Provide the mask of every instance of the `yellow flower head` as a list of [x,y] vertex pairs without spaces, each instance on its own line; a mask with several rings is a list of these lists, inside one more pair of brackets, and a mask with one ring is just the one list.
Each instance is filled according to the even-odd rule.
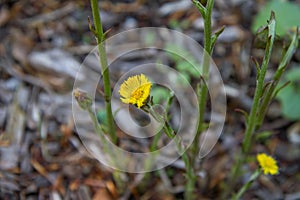
[[278,171],[279,169],[277,165],[276,160],[272,158],[272,157],[265,154],[265,153],[261,153],[257,155],[257,159],[259,163],[259,164],[262,169],[264,173],[265,174],[269,174],[273,175],[278,174]]
[[121,101],[124,103],[136,105],[139,108],[146,104],[145,103],[150,94],[150,91],[152,84],[144,74],[139,74],[141,75],[137,75],[130,77],[121,84],[119,92]]

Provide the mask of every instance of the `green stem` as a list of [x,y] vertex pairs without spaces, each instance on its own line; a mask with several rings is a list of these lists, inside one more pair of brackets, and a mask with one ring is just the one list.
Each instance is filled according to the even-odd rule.
[[104,95],[106,111],[107,122],[110,136],[112,140],[112,141],[115,145],[117,143],[117,139],[113,117],[111,106],[111,93],[110,78],[109,74],[108,65],[105,47],[104,42],[104,36],[100,15],[98,5],[98,1],[96,0],[91,0],[91,5],[93,16],[95,28],[99,54],[100,60],[101,70],[103,75],[104,91]]
[[295,34],[294,34],[293,38],[286,52],[285,52],[283,57],[275,73],[273,80],[269,89],[265,97],[262,101],[260,108],[260,112],[258,114],[258,118],[256,126],[259,127],[260,127],[262,123],[264,118],[269,104],[276,94],[276,92],[274,92],[279,82],[279,81],[287,66],[296,50],[298,46],[299,35],[298,32]]
[[[103,130],[101,126],[98,122],[97,118],[91,108],[90,106],[87,110],[92,121],[95,129],[100,139],[103,143],[103,149],[104,153],[110,154],[110,157],[112,158],[116,158],[118,157],[114,155],[114,153],[110,151],[110,148],[107,142],[105,136],[104,138]],[[123,193],[125,188],[125,183],[122,179],[121,176],[122,172],[117,170],[115,170],[112,172],[115,183],[116,182],[118,190],[119,193]],[[114,166],[117,161],[117,159],[116,160],[112,160],[113,163],[112,163]]]
[[103,131],[100,125],[97,120],[97,118],[93,112],[90,106],[87,110],[91,119],[92,119],[93,124],[96,131],[102,142],[106,143],[106,141],[103,134]]
[[[162,134],[162,131],[159,131],[154,137],[150,147],[150,152],[152,152],[156,150],[157,150],[157,144]],[[167,101],[165,112],[165,117],[166,119],[164,121],[168,121],[169,119],[168,113],[174,98],[174,93],[172,92],[169,97]],[[156,115],[155,111],[153,114]],[[150,112],[150,109],[147,111]],[[153,113],[153,108],[152,111]],[[157,115],[156,118],[158,117]],[[166,122],[162,122],[164,123]]]
[[187,154],[185,152],[182,156],[184,162],[187,170],[186,173],[187,179],[187,183],[185,189],[184,195],[184,199],[189,200],[191,200],[195,198],[194,195],[194,190],[196,182],[196,177],[193,166],[191,166],[190,160]]
[[258,118],[257,117],[259,112],[260,104],[260,100],[263,95],[264,82],[267,69],[271,55],[275,34],[275,27],[276,21],[275,23],[274,13],[272,12],[268,26],[268,35],[265,54],[263,60],[261,67],[257,73],[258,73],[257,83],[255,91],[254,98],[249,116],[246,122],[246,126],[245,135],[244,139],[242,143],[242,151],[241,151],[236,164],[234,167],[230,177],[230,181],[226,188],[225,193],[223,193],[227,195],[228,190],[236,183],[236,179],[239,177],[242,165],[245,161],[250,150],[251,145],[252,141],[251,139],[256,127]]
[[169,124],[166,120],[166,116],[162,116],[155,111],[151,105],[149,109],[150,110],[146,110],[154,117],[154,119],[163,124],[163,129],[166,135],[171,139],[172,139],[176,136],[175,135],[173,130]]
[[197,155],[199,154],[199,141],[201,133],[204,128],[204,117],[207,100],[208,89],[206,85],[209,79],[210,56],[212,52],[212,34],[211,19],[212,9],[214,4],[214,0],[208,0],[205,8],[200,2],[193,0],[193,2],[196,6],[202,15],[204,19],[204,50],[202,67],[201,78],[203,81],[200,92],[199,97],[200,97],[199,104],[199,122],[194,140],[191,147],[191,157],[190,160],[187,154],[182,154],[186,157],[182,159],[186,162],[187,177],[187,182],[186,189],[184,194],[185,198],[189,200],[194,198],[193,194],[196,182],[196,179],[194,167]]
[[261,173],[261,171],[260,170],[256,170],[251,176],[246,184],[240,189],[238,193],[231,198],[231,200],[239,200],[245,192],[252,184],[258,177]]
[[145,111],[150,113],[157,121],[164,124],[163,127],[163,129],[165,133],[170,139],[174,139],[174,141],[178,150],[178,152],[183,155],[181,155],[186,167],[187,171],[186,175],[187,177],[188,183],[186,186],[185,194],[185,198],[186,200],[190,200],[193,199],[193,194],[196,177],[194,173],[193,168],[191,165],[190,160],[187,153],[186,152],[182,153],[183,150],[182,145],[180,138],[176,137],[174,131],[170,125],[166,120],[166,117],[159,114],[155,112],[155,111],[150,104],[149,107],[150,108],[145,108]]
[[161,137],[163,132],[161,131],[159,131],[154,137],[150,147],[150,152],[152,152],[157,150],[157,146],[158,142]]
[[205,108],[206,106],[208,89],[206,86],[206,84],[209,78],[210,56],[212,52],[211,43],[212,32],[211,29],[211,15],[214,2],[214,0],[208,0],[207,2],[207,6],[205,10],[205,16],[203,16],[204,20],[204,27],[205,25],[204,34],[205,37],[204,42],[204,49],[205,51],[203,57],[203,63],[201,75],[204,82],[201,86],[200,94],[199,107],[199,123],[197,128],[197,132],[193,143],[192,146],[192,167],[195,162],[196,155],[198,155],[199,147],[199,139],[202,131],[203,131]]
[[252,134],[254,133],[257,121],[257,115],[259,111],[258,108],[259,108],[260,98],[262,97],[264,84],[265,77],[272,51],[275,34],[275,26],[276,22],[275,21],[274,16],[272,13],[271,18],[268,27],[268,36],[265,54],[263,60],[261,68],[257,82],[256,90],[255,91],[254,98],[252,106],[246,126],[245,136],[243,142],[243,152],[246,156],[250,150]]

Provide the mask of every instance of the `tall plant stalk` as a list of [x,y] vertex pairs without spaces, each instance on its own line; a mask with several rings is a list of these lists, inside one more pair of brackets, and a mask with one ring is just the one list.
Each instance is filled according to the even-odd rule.
[[269,63],[273,46],[275,35],[275,27],[276,23],[274,15],[274,13],[272,13],[269,23],[268,28],[268,36],[265,54],[263,60],[261,68],[258,73],[257,85],[255,91],[254,98],[251,110],[247,121],[245,135],[243,143],[243,150],[244,154],[248,154],[251,144],[251,137],[255,130],[260,100],[263,94],[264,85],[265,77]]
[[265,77],[271,55],[272,50],[275,36],[275,28],[276,22],[275,17],[272,11],[268,26],[262,31],[267,31],[267,41],[265,53],[261,67],[260,67],[256,61],[257,75],[257,83],[256,87],[253,101],[250,113],[246,121],[246,127],[244,139],[242,143],[242,150],[235,165],[231,174],[229,185],[226,190],[225,194],[233,188],[229,188],[234,185],[236,181],[240,174],[242,165],[246,160],[251,148],[253,135],[258,128],[262,125],[268,106],[279,90],[276,88],[282,75],[296,50],[298,46],[299,36],[298,29],[294,35],[286,51],[283,51],[283,55],[281,60],[272,80],[269,84],[265,84]]
[[[272,13],[270,19],[269,23],[267,27],[267,41],[265,53],[261,67],[257,66],[257,82],[253,101],[250,113],[246,120],[246,127],[244,139],[242,143],[242,150],[234,167],[230,179],[231,179],[229,184],[232,186],[236,183],[236,180],[240,174],[241,166],[245,161],[250,150],[251,144],[252,143],[251,138],[255,130],[257,123],[258,117],[257,119],[258,112],[259,114],[260,101],[263,94],[265,77],[270,59],[274,41],[275,35],[275,27],[276,23],[274,13]],[[226,190],[230,190],[229,186]]]
[[273,79],[265,96],[261,103],[260,110],[258,114],[258,123],[256,127],[259,128],[260,126],[263,122],[264,117],[268,108],[268,106],[271,101],[277,94],[281,88],[277,89],[276,88],[284,72],[288,65],[298,46],[299,38],[299,32],[298,28],[297,31],[293,36],[290,44],[286,51],[285,51],[277,69],[274,75]]
[[224,29],[223,27],[214,34],[212,34],[211,19],[212,11],[214,3],[214,0],[207,0],[205,6],[201,2],[196,0],[191,0],[198,9],[202,16],[204,20],[204,51],[202,61],[202,68],[200,81],[201,80],[205,83],[201,84],[198,96],[199,96],[198,103],[199,101],[199,122],[194,140],[191,147],[191,153],[189,161],[184,161],[189,164],[186,166],[187,182],[185,192],[185,199],[194,199],[193,194],[195,187],[196,181],[195,162],[199,154],[199,141],[201,133],[205,127],[204,122],[204,118],[205,110],[207,102],[208,89],[205,84],[209,81],[210,59],[213,49],[213,47],[218,37]]
[[[109,144],[105,138],[104,134],[103,129],[100,124],[99,124],[96,116],[92,109],[92,103],[93,105],[92,97],[88,95],[85,91],[82,91],[78,89],[77,89],[75,90],[74,90],[73,94],[77,102],[82,109],[88,112],[89,116],[92,121],[94,128],[102,143],[102,149],[104,153],[109,154],[111,158],[115,158],[117,157],[114,153],[110,148]],[[122,193],[125,187],[124,181],[122,181],[121,177],[122,173],[124,176],[123,172],[117,170],[113,170],[112,175],[113,173],[114,180],[116,183],[118,187],[118,192]],[[111,162],[116,163],[118,159],[112,159]]]
[[110,77],[108,67],[107,57],[104,43],[105,37],[102,26],[99,10],[98,4],[98,0],[90,0],[92,11],[94,22],[95,30],[94,34],[96,35],[100,60],[100,64],[103,77],[104,89],[104,94],[106,113],[106,117],[107,121],[108,131],[113,143],[117,144],[117,139],[116,134],[111,105],[111,92]]
[[[207,102],[207,97],[208,89],[206,86],[206,84],[209,78],[210,58],[210,56],[212,52],[212,36],[211,17],[214,0],[208,0],[207,3],[206,7],[205,7],[198,1],[193,0],[194,3],[197,7],[202,15],[204,19],[204,50],[202,67],[201,78],[204,82],[204,84],[201,84],[200,92],[199,97],[200,97],[199,102],[199,123],[197,128],[197,132],[193,143],[192,146],[192,154],[194,155],[198,155],[199,151],[199,139],[204,126],[204,118],[205,110]],[[194,161],[193,161],[196,156],[192,159],[192,163],[194,163]]]

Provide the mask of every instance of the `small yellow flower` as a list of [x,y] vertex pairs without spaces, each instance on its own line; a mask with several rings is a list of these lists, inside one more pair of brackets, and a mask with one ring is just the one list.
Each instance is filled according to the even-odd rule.
[[120,98],[123,103],[131,104],[135,105],[139,108],[143,106],[148,98],[150,94],[150,91],[152,84],[144,74],[139,74],[141,75],[137,75],[130,77],[121,84],[119,92],[121,98]]
[[269,174],[273,175],[278,174],[278,166],[275,159],[270,156],[269,156],[264,153],[261,153],[257,155],[257,159],[259,163],[259,164],[262,169],[264,173],[265,174]]

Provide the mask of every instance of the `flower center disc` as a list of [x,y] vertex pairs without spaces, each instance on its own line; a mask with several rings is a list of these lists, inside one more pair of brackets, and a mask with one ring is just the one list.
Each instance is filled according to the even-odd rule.
[[132,98],[136,100],[140,99],[143,95],[144,92],[142,87],[140,87],[134,91],[131,95],[131,99]]

